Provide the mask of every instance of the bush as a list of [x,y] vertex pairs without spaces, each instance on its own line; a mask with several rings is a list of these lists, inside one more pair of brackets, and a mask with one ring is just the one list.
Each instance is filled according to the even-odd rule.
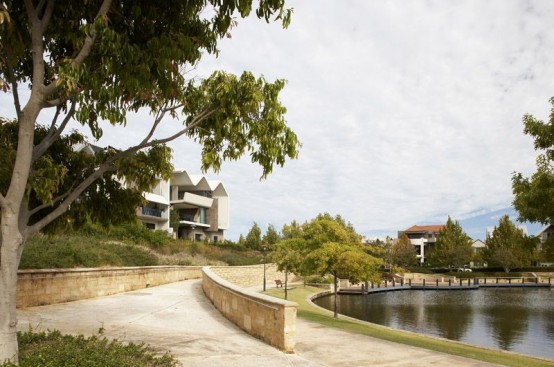
[[[177,362],[169,353],[159,357],[148,347],[131,343],[124,344],[116,340],[109,340],[95,336],[90,337],[66,335],[62,335],[59,331],[53,331],[37,333],[30,331],[23,333],[18,333],[19,349],[19,367],[39,367],[44,366],[67,367],[175,367]],[[17,367],[14,363],[7,362],[0,365],[0,367]]]
[[333,279],[332,277],[328,277],[316,275],[311,275],[313,276],[309,276],[304,279],[305,283],[325,284],[331,284],[333,283]]
[[155,256],[136,246],[105,242],[94,238],[78,236],[58,236],[54,237],[39,235],[27,241],[21,258],[20,269],[70,268],[79,267],[122,266],[144,266],[157,265],[158,261]]
[[168,235],[166,231],[158,230],[149,230],[139,221],[135,222],[129,223],[119,226],[110,228],[109,233],[112,238],[114,238],[125,241],[129,241],[138,244],[144,244],[154,249],[162,247],[169,244],[172,240]]

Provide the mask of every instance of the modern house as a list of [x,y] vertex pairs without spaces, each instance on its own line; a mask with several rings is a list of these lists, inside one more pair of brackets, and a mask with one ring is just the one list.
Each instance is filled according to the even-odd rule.
[[421,264],[425,263],[426,253],[434,246],[438,232],[444,228],[444,225],[425,225],[419,226],[415,225],[405,230],[397,232],[399,238],[404,234],[406,234],[410,240],[411,244],[416,248],[417,257]]
[[177,214],[179,223],[177,233],[177,237],[197,241],[202,241],[206,239],[211,242],[217,242],[224,240],[224,231],[229,228],[230,219],[229,210],[229,196],[223,184],[219,181],[208,181],[204,176],[198,175],[190,175],[186,170],[182,169],[174,172],[172,180],[170,182],[170,203],[173,209]]

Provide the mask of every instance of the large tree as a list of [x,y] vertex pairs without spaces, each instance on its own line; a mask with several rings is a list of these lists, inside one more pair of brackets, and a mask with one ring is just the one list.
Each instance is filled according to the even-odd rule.
[[431,251],[429,257],[429,262],[433,265],[452,267],[460,267],[470,262],[473,257],[473,251],[471,238],[464,232],[458,221],[454,221],[448,216],[447,224],[438,232],[434,247]]
[[523,120],[524,128],[524,133],[531,136],[534,140],[534,146],[537,151],[541,152],[536,159],[537,169],[535,173],[530,177],[525,177],[520,173],[515,173],[512,178],[512,187],[515,197],[513,203],[514,207],[519,213],[519,219],[546,224],[554,223],[554,97],[549,100],[552,106],[548,122],[544,122],[528,114],[524,116]]
[[[236,24],[235,17],[246,17],[254,10],[257,17],[264,20],[279,19],[285,27],[290,21],[290,10],[286,9],[283,0],[259,0],[255,6],[252,0],[200,0],[178,1],[122,0],[95,0],[80,2],[45,0],[5,0],[0,3],[0,88],[6,92],[1,98],[12,98],[17,125],[17,148],[10,158],[13,162],[6,174],[10,183],[0,193],[1,222],[0,249],[0,361],[7,359],[17,362],[16,314],[15,310],[17,270],[25,240],[59,217],[96,181],[106,174],[121,175],[125,162],[141,151],[162,150],[163,144],[179,137],[188,137],[202,146],[202,168],[219,170],[223,160],[237,159],[246,153],[262,167],[262,177],[268,176],[275,164],[283,165],[286,159],[296,157],[299,145],[296,135],[287,126],[284,118],[285,110],[278,97],[285,83],[281,79],[272,83],[246,72],[239,76],[217,71],[204,80],[190,74],[204,54],[217,54],[217,42],[227,35]],[[70,189],[63,193],[67,177],[57,161],[49,162],[47,179],[35,186],[33,179],[44,166],[36,166],[63,135],[71,120],[89,129],[96,140],[102,136],[101,120],[122,127],[131,124],[127,117],[140,110],[149,112],[150,118],[141,120],[149,126],[143,139],[126,149],[108,151],[101,162],[95,162],[92,170],[69,185]],[[44,110],[53,110],[46,135],[37,143],[34,136],[39,120],[45,119]],[[161,123],[169,119],[175,130],[166,136],[157,135]],[[43,217],[30,219],[40,206],[48,207]],[[168,154],[161,154],[157,164],[168,164]],[[143,174],[139,164],[136,174],[137,178]]]
[[486,243],[487,247],[485,251],[485,258],[489,264],[491,264],[502,267],[506,273],[513,269],[519,267],[529,264],[529,259],[532,249],[529,248],[529,244],[533,242],[528,240],[526,235],[505,215],[499,220],[499,225],[495,227],[490,237],[486,238]]

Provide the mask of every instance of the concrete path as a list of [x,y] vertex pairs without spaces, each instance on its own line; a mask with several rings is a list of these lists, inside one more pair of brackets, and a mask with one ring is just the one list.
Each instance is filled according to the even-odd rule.
[[19,330],[28,330],[29,326],[36,330],[57,329],[65,333],[96,334],[101,328],[106,337],[138,343],[145,342],[161,352],[170,351],[184,366],[305,367],[330,366],[493,366],[490,364],[384,341],[331,328],[298,319],[297,324],[297,345],[295,354],[285,354],[250,336],[223,317],[203,294],[200,280],[190,280],[117,295],[56,305],[35,307],[18,310]]

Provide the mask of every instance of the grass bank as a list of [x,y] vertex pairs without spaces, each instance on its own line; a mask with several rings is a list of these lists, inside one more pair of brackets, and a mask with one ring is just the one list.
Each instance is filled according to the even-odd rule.
[[[402,344],[423,348],[443,353],[465,357],[487,362],[517,367],[539,367],[554,366],[554,362],[500,351],[496,351],[444,340],[392,329],[377,325],[341,316],[337,319],[333,318],[331,312],[314,306],[307,301],[308,297],[322,290],[317,288],[300,286],[288,291],[288,300],[299,303],[298,317],[310,321],[351,332]],[[280,289],[271,289],[264,293],[279,298],[284,298],[284,291]]]
[[171,239],[164,233],[160,231],[150,231],[137,222],[117,227],[105,228],[92,224],[80,230],[48,235],[39,234],[28,240],[25,245],[19,269],[72,268],[78,267],[131,266],[180,265],[198,266],[207,265],[251,265],[261,263],[263,258],[261,252],[242,248],[226,241],[216,244]]

